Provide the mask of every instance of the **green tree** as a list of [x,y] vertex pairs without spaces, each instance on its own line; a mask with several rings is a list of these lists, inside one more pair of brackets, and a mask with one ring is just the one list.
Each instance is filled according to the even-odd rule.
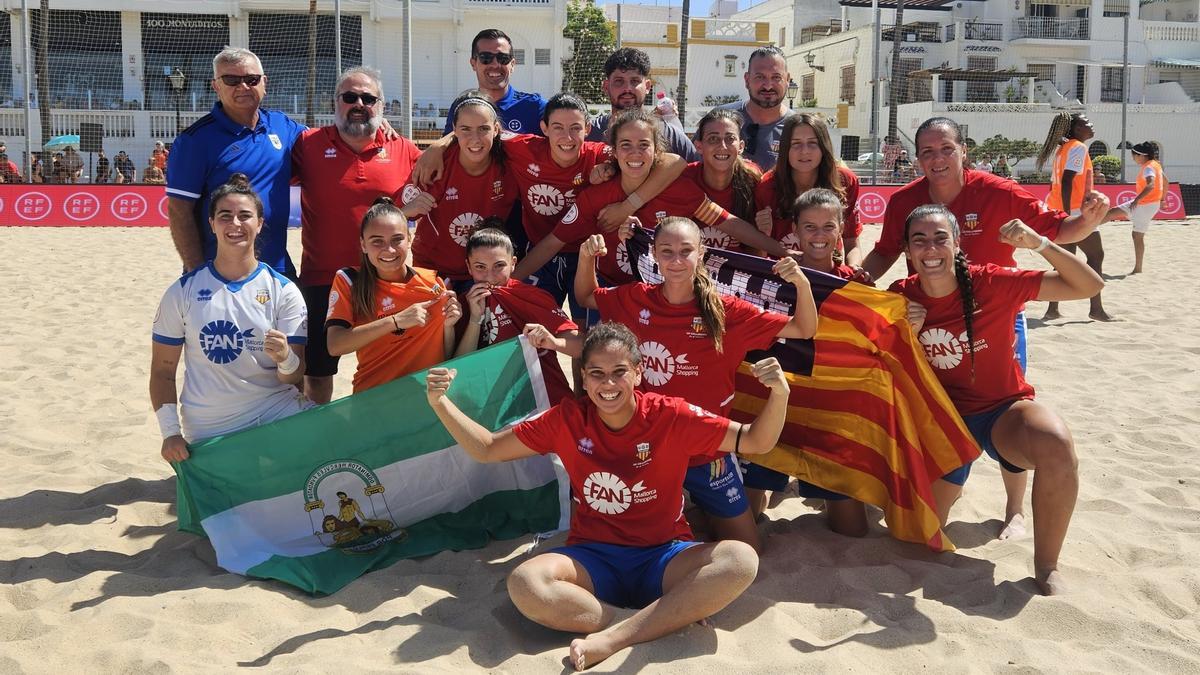
[[593,0],[572,0],[567,8],[567,18],[563,36],[574,41],[572,55],[563,61],[563,90],[577,93],[587,102],[608,103],[601,87],[604,63],[615,49],[615,36],[613,28],[605,17],[602,9],[597,6]]
[[1016,165],[1022,160],[1036,156],[1041,148],[1041,143],[1026,139],[1009,139],[1001,135],[996,135],[978,144],[971,152],[972,158],[979,160],[985,157],[992,159],[994,164],[995,158],[1004,155],[1007,159],[1009,168],[1015,170]]

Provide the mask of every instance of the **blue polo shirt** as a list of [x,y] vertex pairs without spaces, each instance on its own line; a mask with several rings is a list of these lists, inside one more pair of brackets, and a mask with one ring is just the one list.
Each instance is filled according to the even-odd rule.
[[[509,132],[542,135],[540,124],[547,101],[540,94],[534,93],[519,92],[510,85],[506,93],[496,104],[500,111],[502,127]],[[449,112],[444,131],[445,135],[451,133],[453,129],[452,121],[454,112],[452,108]]]
[[168,159],[168,179],[166,191],[168,196],[195,202],[195,214],[201,233],[205,260],[215,258],[216,240],[209,224],[209,195],[228,180],[233,173],[244,173],[263,202],[265,224],[258,240],[259,259],[281,273],[295,277],[295,268],[286,250],[288,221],[290,208],[291,152],[294,143],[306,127],[294,121],[282,112],[260,107],[256,128],[250,129],[230,120],[218,101],[210,112],[176,137]]

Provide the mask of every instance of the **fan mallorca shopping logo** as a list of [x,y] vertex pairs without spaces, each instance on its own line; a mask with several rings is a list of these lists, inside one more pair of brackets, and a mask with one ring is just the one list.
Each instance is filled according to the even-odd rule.
[[233,323],[227,320],[216,320],[210,322],[201,329],[199,338],[202,351],[209,360],[217,364],[226,364],[235,360],[246,347],[248,338],[253,337],[253,328],[242,331]]

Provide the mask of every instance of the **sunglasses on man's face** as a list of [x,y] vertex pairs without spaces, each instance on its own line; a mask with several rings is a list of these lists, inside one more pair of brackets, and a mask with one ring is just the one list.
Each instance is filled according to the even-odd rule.
[[366,106],[372,106],[381,99],[371,94],[365,93],[345,92],[339,95],[340,100],[346,104],[351,105],[357,104],[360,100]]
[[476,55],[476,60],[485,65],[490,65],[493,61],[497,61],[500,65],[507,65],[513,61],[513,57],[511,54],[505,53],[478,52]]
[[248,75],[223,75],[218,78],[227,86],[232,87],[236,87],[243,83],[250,87],[254,87],[258,85],[264,76],[260,74],[250,74]]

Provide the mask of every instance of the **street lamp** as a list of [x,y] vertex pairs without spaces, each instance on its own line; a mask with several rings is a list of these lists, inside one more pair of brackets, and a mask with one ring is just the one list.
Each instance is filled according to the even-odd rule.
[[186,85],[187,79],[181,68],[176,67],[165,76],[169,85],[174,94],[175,100],[176,126],[176,135],[182,132],[180,113],[181,100]]
[[795,81],[789,77],[789,82],[786,89],[789,102],[789,107],[795,107],[794,100],[799,90],[799,87]]

